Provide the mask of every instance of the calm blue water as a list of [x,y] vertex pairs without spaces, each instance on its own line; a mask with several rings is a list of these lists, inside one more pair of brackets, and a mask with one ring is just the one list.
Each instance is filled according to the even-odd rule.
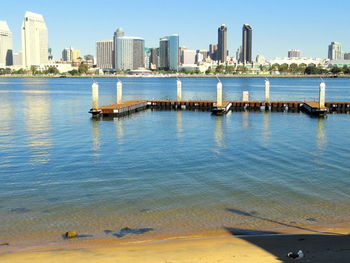
[[[61,240],[60,234],[70,229],[89,234],[96,238],[119,238],[104,230],[118,231],[124,227],[149,229],[142,235],[127,234],[123,239],[148,239],[155,236],[178,236],[211,231],[220,231],[227,227],[257,229],[301,226],[328,225],[348,223],[350,203],[350,114],[330,114],[327,119],[317,119],[301,113],[232,113],[222,117],[215,117],[206,112],[168,111],[145,111],[127,117],[101,121],[91,119],[88,111],[91,107],[91,79],[0,79],[0,240],[28,244],[34,240],[47,243]],[[173,99],[176,95],[175,80],[165,78],[123,79],[124,99]],[[319,79],[271,79],[271,100],[311,100],[318,95]],[[263,79],[222,79],[225,99],[240,99],[243,90],[248,90],[252,100],[264,98]],[[183,79],[183,99],[215,99],[216,79]],[[327,100],[350,101],[350,79],[327,79]],[[100,79],[100,105],[115,103],[115,79]]]

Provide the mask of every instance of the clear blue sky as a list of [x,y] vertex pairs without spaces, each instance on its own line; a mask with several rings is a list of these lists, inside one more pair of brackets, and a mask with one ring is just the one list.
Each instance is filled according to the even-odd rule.
[[111,39],[116,28],[122,27],[128,35],[144,37],[146,47],[158,47],[160,36],[178,33],[180,37],[180,45],[195,49],[208,49],[208,44],[217,42],[217,27],[221,24],[226,24],[228,28],[228,36],[230,55],[234,55],[241,42],[241,28],[244,23],[249,23],[253,28],[253,55],[261,54],[269,58],[277,56],[286,56],[288,49],[301,49],[303,56],[316,57],[327,57],[327,45],[332,41],[342,42],[343,51],[350,52],[350,36],[349,32],[350,24],[350,0],[296,0],[292,1],[276,0],[252,0],[248,1],[224,0],[203,0],[199,1],[183,0],[134,0],[130,1],[108,0],[61,0],[57,1],[37,0],[12,0],[2,4],[0,11],[0,20],[6,20],[14,35],[14,50],[18,52],[21,48],[20,28],[26,10],[43,14],[49,31],[49,44],[53,51],[55,59],[60,59],[62,49],[70,46],[82,50],[82,56],[89,53],[95,55],[95,42],[99,40],[106,40]]

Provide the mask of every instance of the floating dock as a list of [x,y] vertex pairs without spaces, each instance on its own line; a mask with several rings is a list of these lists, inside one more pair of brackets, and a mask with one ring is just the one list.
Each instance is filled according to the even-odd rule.
[[129,101],[123,102],[119,104],[112,104],[100,107],[99,107],[97,111],[92,109],[88,111],[94,115],[113,115],[120,116],[143,110],[147,108],[148,104],[149,103],[145,100],[133,100]]
[[98,105],[98,93],[99,85],[95,81],[92,85],[92,107],[89,112],[95,117],[104,116],[121,116],[147,109],[170,110],[198,110],[211,112],[216,115],[223,115],[231,111],[259,111],[263,110],[268,111],[285,111],[296,112],[303,111],[311,115],[324,116],[329,112],[350,113],[350,102],[325,102],[325,90],[326,86],[323,80],[320,84],[319,91],[319,101],[308,102],[294,101],[270,101],[270,84],[269,80],[265,80],[265,100],[261,101],[249,101],[249,91],[243,91],[242,100],[234,101],[223,101],[222,91],[224,87],[218,78],[216,100],[182,100],[182,83],[178,78],[176,82],[177,96],[177,100],[138,100],[122,101],[122,83],[119,79],[116,86],[117,94],[116,104],[112,104],[100,107]]
[[329,111],[329,109],[328,108],[324,106],[325,107],[320,106],[320,103],[318,102],[305,102],[304,104],[303,102],[302,108],[303,110],[312,115],[319,116],[325,116]]
[[174,100],[132,100],[117,104],[113,104],[102,106],[97,109],[88,111],[94,116],[122,116],[147,109],[164,110],[197,110],[211,112],[214,114],[221,115],[226,113],[230,110],[238,112],[241,111],[259,111],[263,110],[280,111],[289,111],[294,112],[305,111],[311,114],[320,115],[320,116],[329,112],[350,113],[350,102],[326,102],[324,108],[319,108],[319,102],[285,101],[272,101],[268,103],[263,101],[224,101],[221,107],[216,107],[216,101],[212,100],[201,101],[197,100],[184,100],[180,101]]

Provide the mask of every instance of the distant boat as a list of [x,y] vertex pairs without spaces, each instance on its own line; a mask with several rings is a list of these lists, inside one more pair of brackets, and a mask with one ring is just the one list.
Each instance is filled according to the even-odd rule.
[[63,75],[59,76],[59,78],[67,78],[67,76],[66,75]]

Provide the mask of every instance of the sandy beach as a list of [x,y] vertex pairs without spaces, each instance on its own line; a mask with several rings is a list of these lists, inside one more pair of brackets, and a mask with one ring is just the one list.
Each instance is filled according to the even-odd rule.
[[204,237],[173,240],[122,244],[107,240],[90,240],[71,242],[69,246],[59,247],[61,246],[27,250],[21,252],[0,254],[0,262],[5,263],[18,263],[22,262],[35,263],[44,262],[42,263],[95,262],[107,263],[114,262],[170,263],[181,262],[227,262],[244,263],[248,262],[256,263],[293,262],[297,260],[287,258],[287,253],[302,250],[306,256],[296,262],[338,263],[349,262],[350,258],[350,236],[345,229],[334,229],[328,228],[329,232],[321,231],[310,234],[275,234],[271,232],[257,232],[252,235],[243,235],[249,230],[237,229],[231,229],[231,235],[216,237]]

